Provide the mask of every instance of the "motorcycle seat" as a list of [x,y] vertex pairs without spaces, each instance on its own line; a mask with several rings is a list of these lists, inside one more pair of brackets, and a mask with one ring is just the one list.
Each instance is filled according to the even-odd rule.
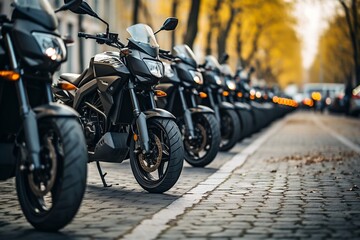
[[75,86],[79,87],[80,84],[83,79],[87,79],[88,78],[84,76],[88,73],[88,68],[87,68],[80,74],[68,73],[64,73],[60,75],[61,80],[64,80],[74,84]]
[[64,73],[60,75],[60,79],[63,80],[67,81],[74,84],[75,85],[77,85],[80,81],[82,79],[78,77],[82,74],[66,73]]

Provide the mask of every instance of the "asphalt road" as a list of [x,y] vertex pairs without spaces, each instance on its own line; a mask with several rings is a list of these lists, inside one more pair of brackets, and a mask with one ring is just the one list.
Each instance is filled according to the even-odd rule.
[[338,116],[323,115],[310,112],[296,112],[274,123],[267,128],[238,144],[230,152],[218,154],[217,158],[207,168],[194,168],[185,164],[182,175],[176,185],[164,194],[150,194],[141,189],[134,179],[128,162],[120,164],[103,164],[104,170],[108,173],[106,179],[113,187],[103,188],[94,163],[89,164],[87,191],[81,207],[74,221],[58,233],[42,233],[34,230],[22,215],[16,196],[14,179],[0,183],[0,239],[190,239],[244,239],[279,238],[302,239],[360,239],[360,120]]

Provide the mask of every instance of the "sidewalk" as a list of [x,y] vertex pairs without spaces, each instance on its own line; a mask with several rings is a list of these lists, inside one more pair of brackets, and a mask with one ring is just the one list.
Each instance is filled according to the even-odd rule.
[[209,238],[234,239],[238,237],[246,239],[252,238],[327,239],[360,239],[360,173],[360,155],[343,144],[319,127],[315,122],[319,120],[326,123],[327,127],[338,129],[344,123],[341,133],[353,140],[360,140],[360,122],[356,120],[350,120],[342,118],[300,112],[291,116],[283,122],[279,132],[268,139],[255,154],[250,157],[242,167],[237,169],[229,178],[206,197],[172,222],[170,227],[160,235],[160,239]]
[[360,120],[316,114],[312,112],[297,112],[275,123],[263,131],[235,146],[232,151],[218,154],[217,158],[206,168],[193,168],[186,163],[178,183],[169,191],[164,194],[149,194],[138,186],[131,172],[128,161],[122,164],[104,164],[104,171],[108,172],[107,178],[108,184],[114,184],[110,189],[102,187],[95,165],[89,163],[88,186],[82,205],[74,221],[58,233],[45,233],[35,231],[26,221],[19,207],[16,195],[13,179],[0,183],[0,239],[129,239],[259,239],[263,238],[282,239],[360,239]]

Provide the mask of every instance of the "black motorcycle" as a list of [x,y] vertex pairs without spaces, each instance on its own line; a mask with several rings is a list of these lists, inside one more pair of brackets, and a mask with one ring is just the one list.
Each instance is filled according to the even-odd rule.
[[[221,73],[223,77],[224,82],[222,95],[224,101],[228,101],[229,103],[233,104],[235,108],[239,118],[241,122],[241,134],[238,140],[240,141],[247,137],[251,135],[254,129],[254,121],[256,120],[254,117],[254,111],[251,105],[246,102],[238,101],[243,98],[243,94],[238,87],[236,83],[236,76],[233,72],[228,64],[224,63],[221,66]],[[248,93],[244,92],[244,96]]]
[[[69,107],[53,103],[51,88],[53,74],[66,59],[66,48],[63,40],[57,31],[57,19],[49,3],[45,0],[35,0],[31,1],[17,0],[13,3],[14,10],[10,21],[5,15],[0,17],[1,36],[0,43],[0,167],[0,181],[16,176],[16,186],[18,198],[23,212],[28,221],[37,229],[45,231],[55,231],[63,227],[71,221],[79,208],[86,187],[87,161],[86,145],[81,126],[78,121],[78,114]],[[74,8],[80,4],[81,0],[66,1],[66,5],[57,11]]]
[[208,96],[207,98],[200,99],[203,104],[210,107],[210,108],[214,109],[216,117],[220,124],[221,136],[220,151],[227,151],[234,147],[241,135],[243,125],[239,118],[234,105],[228,102],[223,100],[223,94],[227,94],[229,93],[224,91],[225,84],[225,80],[223,76],[222,77],[221,67],[215,57],[211,56],[207,56],[202,71],[204,79],[204,83],[202,88],[204,92],[206,92]]
[[157,87],[157,89],[166,92],[167,97],[158,98],[158,105],[173,113],[177,118],[177,122],[182,132],[185,152],[185,160],[193,166],[200,167],[204,167],[213,161],[218,153],[220,142],[220,132],[219,125],[212,109],[202,105],[198,105],[196,101],[196,94],[205,97],[204,93],[200,94],[196,89],[203,83],[203,79],[198,67],[194,54],[190,48],[186,45],[179,45],[174,47],[177,56],[172,56],[169,51],[160,51],[160,57],[171,61],[172,65],[166,64],[165,76]]
[[[131,34],[127,47],[118,40],[118,34],[108,32],[109,25],[96,14],[87,3],[83,3],[75,12],[80,14],[85,13],[99,19],[107,24],[107,30],[105,34],[92,35],[79,32],[78,36],[87,39],[94,39],[100,44],[105,44],[117,48],[119,52],[106,52],[96,55],[91,59],[89,67],[81,74],[62,74],[58,82],[53,89],[55,96],[65,104],[71,106],[80,113],[88,147],[90,161],[96,161],[100,176],[105,187],[107,185],[99,161],[119,163],[126,159],[130,158],[131,167],[136,180],[145,190],[155,193],[161,193],[170,189],[177,181],[182,170],[183,162],[183,145],[181,139],[181,134],[175,122],[175,117],[170,113],[162,109],[156,108],[154,96],[162,93],[152,90],[154,86],[164,74],[164,68],[162,62],[158,60],[159,47],[151,27],[144,24],[137,24],[126,29]],[[174,30],[177,24],[177,18],[168,18],[160,30]]]

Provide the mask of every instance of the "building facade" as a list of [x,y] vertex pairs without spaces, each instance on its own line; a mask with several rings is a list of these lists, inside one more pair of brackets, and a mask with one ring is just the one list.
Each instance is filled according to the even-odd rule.
[[[74,40],[74,44],[68,46],[68,61],[61,66],[60,73],[70,72],[73,73],[81,73],[86,67],[87,69],[91,57],[98,53],[109,49],[108,47],[97,44],[95,40],[87,39],[79,39],[77,36],[79,31],[85,32],[93,34],[98,33],[105,32],[106,28],[106,25],[100,21],[89,16],[76,14],[69,11],[58,12],[57,14],[59,21],[59,31],[62,36],[69,36]],[[116,31],[117,23],[116,19],[118,15],[115,16],[116,8],[116,0],[87,0],[87,2],[97,14],[110,24],[110,30]],[[0,14],[6,14],[9,18],[13,8],[9,5],[14,1],[8,0],[0,0]],[[48,0],[55,10],[57,8],[64,4],[64,0]]]

